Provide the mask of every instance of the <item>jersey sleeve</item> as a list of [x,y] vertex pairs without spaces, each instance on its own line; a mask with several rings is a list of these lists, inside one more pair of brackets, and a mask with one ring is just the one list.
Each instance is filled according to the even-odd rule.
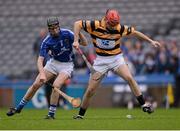
[[126,36],[131,34],[135,31],[134,27],[129,26],[125,25],[121,26],[120,32],[121,36]]
[[[46,40],[43,40],[42,44],[41,42],[40,52],[39,56],[46,57],[48,53],[48,49],[49,51]],[[45,39],[46,39],[46,38],[45,37]]]
[[70,29],[69,32],[70,42],[73,43],[74,41],[74,34]]
[[84,30],[85,31],[89,33],[90,33],[95,30],[95,28],[96,22],[94,21],[86,20],[82,20],[81,24],[83,25],[81,25]]

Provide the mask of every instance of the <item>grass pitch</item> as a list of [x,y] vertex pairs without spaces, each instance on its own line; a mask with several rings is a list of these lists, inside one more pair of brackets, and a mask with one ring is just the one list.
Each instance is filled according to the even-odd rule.
[[[112,130],[110,129],[117,130],[126,130],[131,129],[140,130],[155,130],[153,129],[159,130],[163,130],[180,129],[180,109],[156,109],[154,113],[150,115],[145,113],[140,109],[134,109],[130,110],[119,108],[108,108],[104,109],[88,109],[86,116],[83,120],[74,120],[73,121],[72,116],[78,113],[78,109],[71,110],[67,110],[57,109],[56,118],[55,120],[47,120],[43,119],[46,114],[47,114],[48,110],[42,109],[44,110],[32,109],[24,109],[21,113],[11,117],[7,117],[6,114],[7,109],[0,109],[0,130],[30,130],[34,129],[39,130],[75,130]],[[129,114],[133,117],[130,119],[125,116]]]

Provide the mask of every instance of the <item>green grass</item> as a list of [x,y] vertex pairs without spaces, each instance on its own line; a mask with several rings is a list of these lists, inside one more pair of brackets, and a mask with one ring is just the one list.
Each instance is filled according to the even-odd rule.
[[[56,119],[54,120],[46,120],[42,118],[47,114],[47,110],[29,109],[24,109],[22,113],[14,116],[12,117],[7,117],[5,114],[7,110],[3,109],[0,109],[0,130],[2,129],[7,130],[5,129],[12,130],[10,129],[22,130],[30,129],[53,130],[63,130],[67,129],[72,130],[92,130],[90,129],[99,130],[97,129],[106,130],[114,129],[119,130],[121,129],[126,130],[130,129],[141,130],[139,129],[146,130],[144,129],[152,130],[156,129],[157,130],[161,130],[180,129],[180,109],[156,109],[155,113],[151,114],[151,115],[144,113],[139,109],[127,110],[128,109],[116,108],[109,108],[105,109],[89,109],[84,120],[74,120],[73,121],[72,116],[78,112],[78,110],[64,110],[58,109],[56,115]],[[131,119],[126,118],[126,114],[130,114],[134,117]]]

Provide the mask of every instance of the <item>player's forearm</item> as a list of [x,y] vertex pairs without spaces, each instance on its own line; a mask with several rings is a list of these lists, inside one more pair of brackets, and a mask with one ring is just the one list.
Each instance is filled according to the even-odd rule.
[[86,37],[80,32],[79,35],[80,41],[80,45],[87,46],[88,44]]
[[77,42],[78,42],[79,38],[79,34],[82,27],[80,26],[80,22],[82,21],[76,21],[74,24],[74,41]]
[[44,59],[44,57],[40,56],[39,56],[37,61],[37,65],[39,73],[44,73],[43,65]]
[[149,38],[149,37],[138,31],[135,31],[132,33],[139,37],[151,43],[153,42],[153,40]]

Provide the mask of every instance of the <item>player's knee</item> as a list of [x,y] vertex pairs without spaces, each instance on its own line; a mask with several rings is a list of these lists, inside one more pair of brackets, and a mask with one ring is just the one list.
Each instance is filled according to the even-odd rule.
[[57,89],[61,88],[63,84],[59,83],[60,84],[54,83],[53,86],[55,88],[59,88]]
[[92,74],[91,79],[95,81],[101,80],[103,78],[103,74],[99,72],[94,72],[96,73]]

